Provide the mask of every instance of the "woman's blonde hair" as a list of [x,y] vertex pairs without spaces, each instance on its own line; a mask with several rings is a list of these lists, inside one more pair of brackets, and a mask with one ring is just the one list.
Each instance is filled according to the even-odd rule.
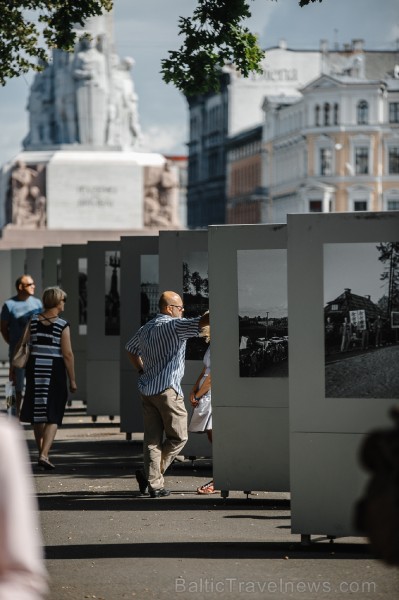
[[43,307],[46,309],[50,309],[56,307],[62,300],[66,299],[66,294],[61,288],[57,287],[47,287],[43,292],[42,297]]

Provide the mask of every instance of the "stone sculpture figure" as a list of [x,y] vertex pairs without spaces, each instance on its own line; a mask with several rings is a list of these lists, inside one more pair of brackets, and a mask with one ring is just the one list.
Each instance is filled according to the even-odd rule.
[[55,109],[56,135],[58,143],[76,143],[78,139],[77,134],[77,121],[75,91],[75,82],[72,72],[72,65],[73,55],[67,52],[56,50],[54,53],[54,101]]
[[30,190],[30,194],[32,198],[32,206],[33,212],[31,222],[29,223],[38,228],[45,228],[46,224],[46,198],[42,195],[39,186],[32,186]]
[[16,226],[22,226],[28,222],[33,214],[32,203],[30,199],[30,188],[37,174],[37,171],[29,167],[22,161],[17,161],[16,165],[11,175],[11,191],[12,213],[12,223]]
[[94,42],[86,36],[82,36],[79,43],[79,48],[74,60],[73,73],[76,84],[76,96],[79,136],[80,143],[97,146],[105,145],[105,139],[107,116],[108,90],[106,62],[105,56],[99,51]]
[[122,118],[121,111],[123,88],[120,66],[120,61],[119,57],[116,53],[112,53],[110,57],[110,89],[111,89],[109,97],[108,112],[107,135],[106,137],[107,145],[114,146],[122,146],[121,131],[121,120]]
[[131,69],[134,64],[134,60],[129,57],[125,57],[122,61],[120,67],[121,71],[122,91],[122,117],[121,121],[122,127],[122,147],[127,146],[127,147],[137,145],[140,137],[140,128],[138,120],[138,112],[137,108],[138,100],[137,94],[135,93],[133,81],[131,77]]
[[144,225],[149,228],[154,227],[168,227],[179,226],[179,222],[177,214],[178,184],[177,178],[175,173],[172,169],[170,163],[166,162],[162,168],[158,167],[147,167],[145,170],[145,187],[144,210]]
[[107,144],[113,146],[120,146],[123,148],[129,148],[137,145],[140,137],[140,129],[138,118],[137,103],[138,99],[134,89],[134,85],[130,72],[134,62],[133,58],[125,57],[121,62],[117,55],[113,54],[111,58],[111,88],[109,110],[109,120],[107,140]]
[[171,225],[178,225],[177,209],[178,199],[178,187],[179,183],[175,172],[171,167],[170,161],[166,161],[160,178],[159,187],[159,199],[162,210],[168,218]]
[[48,145],[52,143],[52,131],[53,111],[52,94],[53,96],[52,81],[52,67],[47,65],[44,70],[36,74],[31,88],[27,106],[29,113],[29,118],[30,130],[27,141],[30,146],[41,145]]

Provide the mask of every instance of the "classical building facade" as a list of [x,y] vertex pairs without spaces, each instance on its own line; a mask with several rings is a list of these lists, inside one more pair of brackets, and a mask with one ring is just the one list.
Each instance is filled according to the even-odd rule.
[[260,223],[268,220],[267,190],[262,186],[262,125],[244,131],[229,139],[227,143],[227,189],[226,193],[227,207],[226,219],[228,224],[253,223]]
[[[396,85],[399,81],[399,51],[370,51],[364,49],[362,40],[353,40],[351,44],[330,50],[323,40],[318,51],[298,51],[288,49],[284,43],[267,51],[263,75],[248,80],[239,77],[232,68],[223,73],[221,93],[190,99],[190,129],[188,195],[188,227],[202,227],[214,223],[254,222],[254,205],[259,215],[259,222],[274,222],[285,221],[287,213],[314,210],[347,210],[367,206],[366,210],[377,210],[394,206],[396,201],[395,174],[386,172],[395,161],[395,111]],[[232,193],[235,184],[231,178],[238,169],[237,156],[245,154],[248,139],[265,118],[262,144],[258,147],[256,161],[262,161],[262,176],[243,195]],[[359,173],[363,165],[367,159],[369,172]],[[325,172],[334,168],[334,175],[320,175],[320,168]],[[370,191],[370,177],[375,185],[374,191]],[[385,139],[379,151],[377,141]],[[380,154],[385,152],[384,167]],[[364,185],[369,193],[365,198]],[[350,201],[344,200],[349,192]],[[381,169],[385,169],[385,182]],[[211,110],[217,119],[212,120]]]
[[302,90],[303,98],[290,106],[282,105],[275,107],[265,102],[264,153],[265,178],[267,182],[269,215],[272,222],[284,222],[289,212],[331,212],[399,210],[399,73],[386,73],[384,79],[363,79],[355,74],[337,75],[323,75]]

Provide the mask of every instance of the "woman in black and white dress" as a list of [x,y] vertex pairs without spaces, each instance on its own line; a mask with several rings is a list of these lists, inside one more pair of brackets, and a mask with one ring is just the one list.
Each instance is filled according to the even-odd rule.
[[[194,407],[188,429],[189,432],[200,433],[206,433],[209,440],[212,444],[212,416],[211,393],[211,370],[210,345],[204,354],[203,361],[204,366],[190,394],[190,401],[193,407]],[[213,478],[212,480],[196,489],[198,494],[211,494],[215,493]],[[201,330],[200,336],[206,339],[208,344],[210,341],[210,329],[208,325]]]
[[30,355],[26,368],[26,390],[20,418],[21,422],[29,422],[33,425],[36,443],[39,451],[38,465],[45,469],[53,469],[54,465],[49,460],[48,455],[55,437],[58,427],[62,422],[68,397],[67,375],[69,380],[69,391],[73,393],[77,389],[75,380],[74,359],[71,344],[69,323],[58,315],[65,309],[66,293],[58,287],[51,287],[44,290],[43,295],[43,312],[33,316],[30,325]]

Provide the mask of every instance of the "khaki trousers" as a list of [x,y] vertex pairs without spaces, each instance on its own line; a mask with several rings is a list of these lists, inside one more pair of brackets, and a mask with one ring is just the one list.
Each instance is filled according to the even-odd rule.
[[164,487],[164,473],[173,460],[180,452],[188,440],[187,425],[187,413],[182,396],[178,395],[171,387],[159,394],[151,396],[142,395],[144,427],[144,466],[145,474],[151,488],[155,490]]

